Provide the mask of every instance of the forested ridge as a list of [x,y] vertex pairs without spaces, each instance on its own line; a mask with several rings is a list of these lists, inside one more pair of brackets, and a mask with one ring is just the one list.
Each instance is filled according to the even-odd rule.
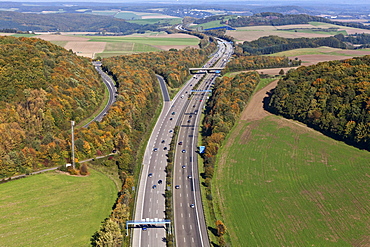
[[70,32],[110,32],[122,34],[131,34],[136,32],[157,31],[161,28],[159,24],[153,25],[145,24],[147,25],[141,25],[127,22],[122,19],[118,19],[111,16],[84,14],[70,13],[48,14],[42,14],[22,13],[10,11],[0,11],[0,29],[9,28],[15,29],[21,31],[47,31]]
[[341,61],[322,62],[315,65],[304,67],[300,67],[296,70],[288,72],[284,78],[280,80],[272,95],[270,104],[271,110],[286,117],[298,120],[323,132],[335,137],[366,149],[370,150],[370,70],[370,56],[358,58],[348,59]]
[[80,121],[94,112],[102,100],[104,89],[95,70],[88,59],[82,58],[60,47],[39,39],[6,37],[0,36],[0,43],[0,178],[20,173],[25,173],[45,167],[65,164],[70,158],[69,136],[70,120]]
[[347,48],[347,45],[336,37],[314,38],[285,38],[277,36],[269,35],[271,36],[265,36],[253,41],[244,41],[243,44],[238,44],[238,47],[242,49],[244,54],[249,55],[255,55],[270,54],[294,49],[303,48],[314,48],[322,46],[327,46],[335,48],[339,48],[343,49]]

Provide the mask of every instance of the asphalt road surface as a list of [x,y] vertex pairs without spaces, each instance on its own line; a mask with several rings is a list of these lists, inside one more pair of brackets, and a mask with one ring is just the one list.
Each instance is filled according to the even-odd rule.
[[[198,90],[210,89],[217,74],[207,74],[203,75],[197,75],[190,79],[179,92],[171,102],[166,96],[165,83],[161,83],[162,92],[164,99],[162,113],[158,119],[147,146],[142,165],[142,170],[135,210],[135,221],[165,219],[165,183],[166,175],[165,170],[169,145],[173,136],[173,130],[176,125],[180,125],[177,143],[181,141],[183,145],[178,145],[176,149],[174,167],[174,185],[179,185],[179,189],[171,188],[173,192],[175,221],[174,226],[177,246],[210,246],[206,228],[200,194],[197,164],[197,140],[200,117],[205,102],[208,96],[206,92],[190,92],[199,81]],[[138,227],[133,229],[132,246],[156,246],[165,246],[166,229],[162,226],[155,227],[148,223],[145,228]],[[232,53],[232,44],[220,42],[218,51],[203,67],[224,67]]]

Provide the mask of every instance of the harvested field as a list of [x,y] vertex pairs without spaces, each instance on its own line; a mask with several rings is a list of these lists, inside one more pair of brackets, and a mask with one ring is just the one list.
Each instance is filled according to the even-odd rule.
[[315,29],[320,28],[324,29],[334,27],[338,28],[338,31],[344,31],[348,34],[363,33],[370,33],[370,30],[340,26],[326,23],[315,22],[310,24],[289,25],[277,26],[278,27],[270,26],[256,26],[236,28],[238,29],[236,31],[228,30],[225,34],[233,37],[240,43],[244,41],[252,41],[265,36],[274,35],[286,38],[299,38],[303,37],[305,38],[324,37],[328,37],[333,35],[331,34],[327,34],[311,32],[295,32],[280,30],[283,29]]
[[70,49],[78,55],[87,57],[92,58],[94,58],[95,53],[100,53],[104,51],[106,44],[106,42],[69,42],[63,47],[68,50]]
[[39,34],[41,35],[37,35],[36,37],[44,40],[52,42],[53,41],[67,41],[82,42],[86,41],[85,42],[89,40],[89,38],[82,37],[80,36],[68,35],[64,35],[46,34]]

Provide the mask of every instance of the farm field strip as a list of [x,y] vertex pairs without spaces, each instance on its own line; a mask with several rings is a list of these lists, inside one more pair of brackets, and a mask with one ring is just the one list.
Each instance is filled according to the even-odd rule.
[[233,131],[219,154],[218,163],[213,180],[213,191],[214,199],[220,203],[222,213],[221,217],[228,229],[233,246],[245,246],[246,242],[250,246],[350,246],[368,242],[369,231],[368,224],[370,218],[369,189],[369,177],[368,173],[370,154],[329,138],[304,126],[276,116],[271,116],[255,122],[240,121]]
[[345,50],[336,48],[326,47],[320,47],[316,48],[303,48],[286,51],[276,53],[265,56],[288,56],[288,57],[304,55],[328,55],[339,56],[352,56],[350,57],[357,56],[361,56],[370,54],[370,49],[352,50]]
[[86,177],[75,177],[55,172],[51,172],[32,176],[22,179],[1,184],[0,197],[0,206],[1,210],[0,221],[0,232],[1,246],[88,246],[93,233],[99,229],[102,220],[109,216],[113,204],[116,198],[117,189],[115,183],[102,173],[90,169],[91,174]]
[[196,45],[199,43],[199,39],[195,38],[181,38],[159,37],[142,37],[128,36],[112,37],[94,36],[88,41],[93,42],[128,42],[145,44],[150,45]]

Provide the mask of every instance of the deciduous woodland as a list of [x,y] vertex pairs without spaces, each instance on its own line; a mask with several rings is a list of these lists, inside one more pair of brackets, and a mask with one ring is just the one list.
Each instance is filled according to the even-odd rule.
[[68,140],[70,140],[69,126],[72,119],[78,122],[92,114],[102,101],[104,88],[96,72],[88,60],[80,57],[60,47],[39,39],[27,38],[0,37],[0,178],[22,173],[26,173],[40,168],[65,164],[70,158],[70,146]]
[[298,120],[323,132],[335,137],[366,149],[370,150],[370,70],[370,56],[366,56],[359,58],[348,59],[341,61],[337,61],[323,62],[316,65],[301,67],[293,71],[289,71],[285,77],[279,81],[278,85],[273,92],[270,104],[273,111],[286,117]]

